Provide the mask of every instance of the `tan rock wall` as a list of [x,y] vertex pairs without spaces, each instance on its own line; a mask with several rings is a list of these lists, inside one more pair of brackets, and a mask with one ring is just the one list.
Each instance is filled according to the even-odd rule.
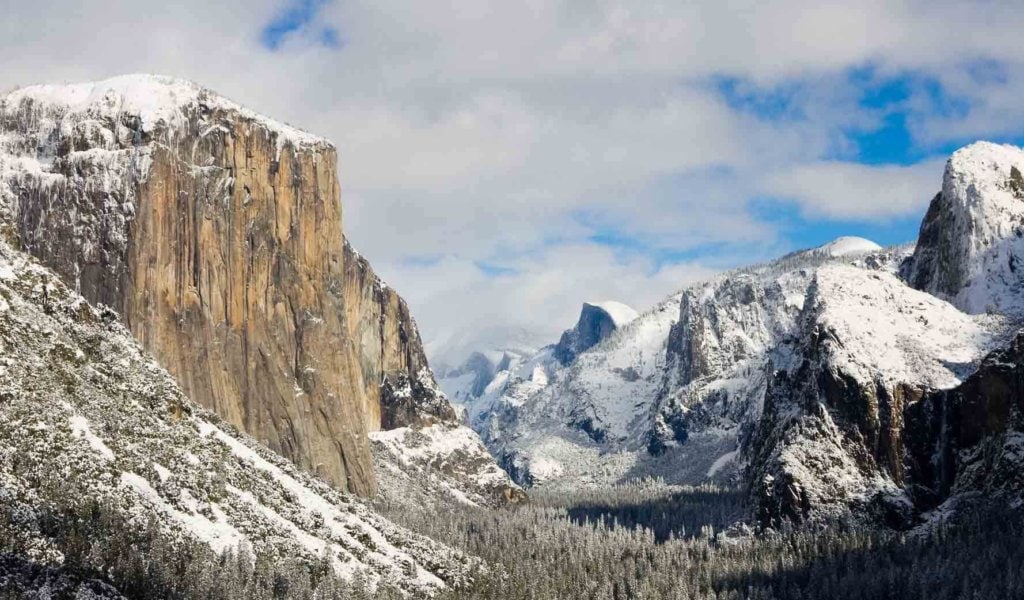
[[[427,425],[440,421],[456,421],[457,415],[447,400],[440,396],[427,362],[418,330],[405,301],[392,289],[382,283],[366,260],[346,244],[345,249],[345,306],[350,338],[357,344],[364,381],[366,425],[370,432],[410,425]],[[408,392],[408,402],[403,402],[401,395],[392,393],[397,387]]]
[[[349,491],[372,495],[376,488],[364,414],[368,410],[359,354],[345,322],[344,249],[335,150],[327,143],[294,147],[259,122],[234,113],[190,108],[173,130],[141,131],[106,148],[102,156],[84,156],[82,151],[95,146],[90,140],[73,140],[52,168],[66,177],[59,186],[23,185],[18,215],[22,244],[79,288],[88,299],[115,307],[139,341],[167,367],[191,397],[292,460]],[[105,123],[112,132],[124,124]]]
[[43,173],[11,171],[16,195],[14,238],[92,302],[114,306],[138,340],[176,377],[190,397],[303,467],[347,490],[370,496],[377,490],[367,431],[456,420],[458,416],[434,383],[416,326],[403,299],[380,281],[368,263],[344,241],[336,151],[329,142],[296,132],[202,95],[171,118],[154,126],[129,112],[109,111],[68,114],[63,107],[30,101],[0,105],[0,159],[26,156],[42,166]]

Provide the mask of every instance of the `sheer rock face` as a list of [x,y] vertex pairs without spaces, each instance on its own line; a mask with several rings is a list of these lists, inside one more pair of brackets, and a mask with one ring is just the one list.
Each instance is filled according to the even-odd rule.
[[941,193],[935,196],[922,223],[914,256],[907,264],[905,276],[910,285],[949,301],[962,310],[971,313],[993,312],[1017,315],[1024,314],[1024,290],[1021,285],[1024,266],[1024,152],[1016,147],[979,142],[956,151],[947,163]]
[[750,461],[747,476],[758,521],[773,526],[786,521],[821,522],[849,519],[886,523],[898,527],[909,526],[918,511],[907,491],[916,472],[907,466],[908,440],[918,435],[916,419],[908,424],[908,412],[929,394],[956,387],[977,365],[985,354],[1000,343],[1005,324],[1000,317],[968,315],[934,297],[906,287],[895,275],[845,266],[818,268],[801,315],[799,334],[773,351],[763,413],[746,451]]
[[456,421],[458,417],[454,409],[438,388],[430,371],[418,330],[405,301],[377,277],[369,263],[345,243],[345,303],[349,337],[356,342],[363,376],[366,426],[369,431],[387,430],[408,426],[426,426],[443,421]]
[[977,371],[955,388],[930,394],[907,410],[907,457],[911,497],[922,510],[930,510],[959,495],[980,492],[987,498],[1003,498],[1019,505],[1024,502],[1024,334],[1018,334],[1006,347],[987,356]]
[[636,312],[624,305],[617,303],[601,303],[595,304],[587,302],[583,304],[578,321],[574,328],[565,331],[554,349],[554,356],[562,365],[566,365],[574,361],[576,357],[606,339],[616,330],[636,317]]
[[163,78],[132,76],[89,85],[25,87],[0,101],[0,176],[8,181],[9,198],[0,198],[10,235],[92,301],[114,307],[140,342],[177,378],[189,396],[300,465],[349,491],[370,495],[377,489],[367,434],[385,422],[396,427],[455,414],[443,396],[428,398],[423,410],[382,406],[381,383],[386,380],[427,380],[433,384],[408,308],[344,242],[335,149],[329,142],[264,118],[192,84]]

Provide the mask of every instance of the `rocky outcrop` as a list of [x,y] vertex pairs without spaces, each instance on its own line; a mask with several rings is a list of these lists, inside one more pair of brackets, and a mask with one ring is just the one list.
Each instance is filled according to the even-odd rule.
[[990,312],[1019,315],[1024,314],[1024,224],[1024,151],[1016,147],[979,142],[956,151],[947,163],[941,192],[933,198],[922,224],[914,255],[905,268],[905,277],[910,285],[949,301],[962,310],[971,313]]
[[989,500],[1000,499],[1010,504],[1024,505],[1024,334],[1018,334],[1008,346],[987,356],[976,372],[955,388],[929,394],[905,411],[907,475],[907,487],[915,506],[919,511],[928,511],[950,502],[979,496]]
[[366,259],[360,255],[346,241],[344,251],[344,306],[349,338],[355,342],[358,351],[363,383],[364,412],[368,431],[387,430],[408,426],[427,426],[437,422],[458,420],[457,413],[438,388],[428,364],[418,330],[404,299],[379,279]]
[[468,427],[451,423],[440,423],[423,427],[402,427],[370,434],[373,449],[382,467],[379,472],[382,483],[381,500],[397,505],[430,506],[443,506],[447,503],[493,507],[522,502],[527,498],[525,493],[494,460],[477,434]]
[[454,412],[433,383],[413,320],[402,298],[382,284],[366,262],[344,242],[335,149],[329,142],[264,118],[191,83],[149,76],[129,76],[94,84],[30,87],[0,99],[0,176],[7,184],[0,202],[8,235],[91,301],[113,307],[140,342],[175,376],[190,397],[308,470],[354,493],[371,494],[377,489],[367,431],[454,418]]
[[1003,322],[996,317],[966,315],[945,302],[909,288],[892,275],[850,267],[818,268],[800,319],[800,332],[773,352],[762,417],[745,452],[750,460],[747,476],[753,506],[760,524],[775,526],[785,521],[826,522],[845,519],[880,520],[894,526],[909,526],[915,513],[905,490],[908,480],[906,462],[908,436],[915,435],[906,423],[905,412],[930,393],[955,387],[999,340]]
[[638,316],[634,310],[620,303],[613,302],[593,303],[584,303],[577,324],[571,329],[565,331],[558,343],[554,348],[554,356],[562,365],[566,365],[574,361],[577,356],[588,350],[610,336],[612,332]]

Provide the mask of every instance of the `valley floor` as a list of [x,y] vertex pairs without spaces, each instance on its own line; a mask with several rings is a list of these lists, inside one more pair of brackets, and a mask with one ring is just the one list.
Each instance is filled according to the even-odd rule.
[[839,599],[860,600],[874,599],[927,600],[1024,598],[1024,513],[974,514],[954,526],[935,527],[930,533],[892,534],[839,531],[758,534],[730,526],[742,509],[742,494],[733,489],[710,486],[689,488],[631,485],[573,494],[536,492],[526,505],[502,510],[464,508],[451,511],[410,512],[407,507],[381,507],[389,518],[442,542],[483,558],[490,568],[479,572],[472,588],[447,592],[445,599],[710,599],[726,600]]
[[[634,484],[572,493],[538,490],[522,505],[499,509],[467,507],[412,507],[407,503],[378,505],[387,518],[479,558],[470,586],[440,592],[438,599],[564,600],[701,599],[731,600],[868,599],[931,600],[1024,598],[1024,512],[974,513],[955,526],[934,527],[929,533],[891,534],[836,530],[757,534],[734,524],[743,510],[743,494],[734,489],[710,485],[695,487]],[[366,600],[404,598],[401,592],[381,587],[372,592],[362,581],[343,582],[329,575],[329,569],[281,563],[242,553],[218,557],[203,546],[164,540],[156,529],[136,531],[97,504],[85,511],[55,512],[43,519],[64,556],[62,567],[23,558],[30,553],[10,527],[17,515],[5,512],[0,528],[0,598],[83,598],[116,600],[121,598],[326,599]]]

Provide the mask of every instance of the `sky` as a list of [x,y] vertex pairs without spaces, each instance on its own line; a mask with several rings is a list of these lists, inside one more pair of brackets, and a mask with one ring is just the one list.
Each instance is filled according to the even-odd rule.
[[941,188],[943,164],[952,150],[978,139],[1020,144],[1024,137],[1024,59],[1019,47],[1024,13],[1016,2],[714,2],[588,0],[409,2],[381,0],[114,1],[0,0],[0,92],[25,84],[83,81],[142,71],[188,78],[268,115],[329,138],[338,146],[345,233],[385,280],[409,301],[434,363],[455,361],[471,348],[550,342],[574,322],[583,301],[618,300],[642,310],[685,285],[715,272],[826,242],[840,235],[863,235],[885,245],[913,240],[929,199]]

